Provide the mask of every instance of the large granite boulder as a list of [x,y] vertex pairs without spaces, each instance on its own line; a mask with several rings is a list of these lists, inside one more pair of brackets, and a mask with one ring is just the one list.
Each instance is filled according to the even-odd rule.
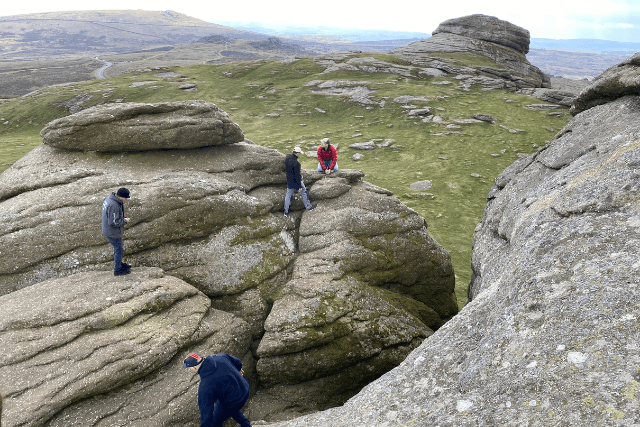
[[[196,345],[204,351],[232,351],[241,358],[248,352],[251,341],[249,327],[245,322],[227,313],[211,309],[211,300],[181,279],[165,275],[159,268],[139,268],[126,278],[113,276],[111,272],[89,272],[56,279],[51,279],[0,297],[0,386],[6,394],[3,422],[4,426],[81,425],[134,425],[146,422],[145,413],[159,425],[181,425],[175,421],[190,422],[197,421],[196,393],[197,385],[180,367],[179,361]],[[91,412],[83,415],[82,409],[88,406]]]
[[[253,350],[246,357],[247,366],[256,366],[253,384],[262,389],[246,407],[252,419],[283,419],[341,404],[368,382],[389,370],[457,312],[454,296],[454,277],[448,253],[429,236],[424,219],[401,203],[390,192],[364,181],[362,171],[342,170],[329,176],[315,171],[303,171],[304,179],[317,208],[307,212],[298,197],[293,201],[289,218],[282,214],[286,186],[283,154],[249,142],[208,146],[208,136],[200,134],[193,149],[102,152],[41,145],[0,175],[0,252],[13,255],[0,257],[0,295],[19,294],[51,278],[62,287],[66,278],[113,269],[113,249],[100,230],[101,203],[109,193],[124,185],[131,190],[131,199],[125,201],[126,216],[132,219],[125,229],[125,258],[135,269],[155,266],[174,278],[183,280],[207,296],[211,307],[242,321]],[[129,377],[128,389],[121,384],[99,392],[108,394],[77,403],[75,397],[64,401],[51,425],[79,424],[96,411],[91,406],[99,399],[105,399],[100,414],[108,414],[124,402],[144,406],[145,410],[120,409],[114,419],[141,419],[150,414],[168,425],[183,419],[172,405],[164,409],[147,396],[139,396],[134,390],[161,390],[170,382],[179,357],[175,352],[151,371]],[[103,113],[98,106],[92,116],[101,129]],[[87,136],[97,132],[86,122]],[[106,424],[113,418],[93,415]],[[187,392],[188,381],[175,389]],[[78,147],[90,146],[89,141],[80,141]],[[286,320],[291,313],[297,320]],[[186,402],[187,396],[174,401]]]
[[605,104],[620,97],[628,95],[640,95],[640,53],[636,53],[634,56],[610,68],[594,79],[592,83],[583,89],[575,100],[573,105],[570,111],[574,116],[579,113],[595,106]]
[[[462,81],[471,79],[468,84],[478,83],[489,88],[501,88],[512,90],[525,88],[550,87],[550,78],[526,59],[530,38],[527,30],[491,16],[479,15],[471,15],[446,21],[440,24],[429,39],[421,40],[391,51],[412,64],[441,71]],[[476,66],[472,65],[458,66],[455,61],[444,57],[438,57],[438,53],[455,53],[485,56],[495,62],[496,66]]]
[[60,148],[101,152],[140,151],[164,149],[184,149],[241,142],[244,138],[241,128],[230,119],[226,112],[220,111],[216,105],[202,101],[182,101],[150,104],[140,103],[115,103],[88,108],[66,117],[55,120],[47,124],[40,134],[43,138],[45,144]]
[[[299,229],[299,254],[294,264],[290,280],[274,297],[273,307],[264,325],[264,334],[257,349],[258,360],[257,369],[262,383],[273,388],[270,392],[257,395],[252,401],[249,414],[258,419],[282,419],[290,416],[288,412],[266,412],[262,409],[264,400],[277,400],[278,394],[294,394],[291,390],[306,391],[295,400],[298,412],[311,412],[333,406],[351,396],[363,386],[402,361],[407,354],[457,312],[457,306],[451,292],[455,284],[448,255],[426,232],[424,219],[379,188],[366,183],[358,183],[336,198],[319,202],[318,208],[302,217]],[[347,184],[337,179],[319,181],[311,187],[312,194],[319,185],[342,187]]]
[[578,114],[546,147],[508,167],[496,180],[481,223],[475,229],[472,264],[474,277],[469,289],[469,302],[461,312],[422,343],[401,365],[374,381],[343,406],[272,426],[285,427],[442,425],[447,426],[554,426],[558,425],[637,426],[640,415],[638,396],[640,380],[640,325],[638,245],[640,241],[640,145],[640,96],[627,96]]
[[560,90],[545,88],[526,88],[518,91],[518,93],[522,93],[533,97],[549,103],[570,107],[573,105],[576,97],[575,93],[564,90]]

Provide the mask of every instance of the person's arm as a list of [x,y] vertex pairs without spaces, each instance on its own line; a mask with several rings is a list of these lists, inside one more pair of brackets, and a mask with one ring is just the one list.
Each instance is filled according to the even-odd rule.
[[238,358],[229,354],[226,354],[225,352],[225,356],[238,371],[242,371],[242,367],[243,367],[242,361]]
[[336,146],[331,145],[330,154],[331,152],[331,157],[332,161],[328,169],[331,170],[333,170],[336,165],[337,161],[337,149],[334,147]]
[[301,166],[299,162],[295,162],[297,163],[294,168],[294,172],[296,189],[298,192],[302,187],[302,183]]
[[109,204],[106,209],[107,209],[107,216],[109,225],[116,228],[123,227],[127,222],[122,214],[122,210],[112,204]]
[[322,146],[320,146],[317,151],[317,156],[319,163],[322,168],[323,171],[327,169],[321,154],[322,151],[320,150],[323,150]]

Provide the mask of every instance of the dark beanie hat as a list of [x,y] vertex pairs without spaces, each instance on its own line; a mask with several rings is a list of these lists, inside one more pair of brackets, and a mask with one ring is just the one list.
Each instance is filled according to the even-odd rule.
[[125,198],[130,198],[130,193],[128,189],[123,187],[118,189],[116,194],[118,197]]

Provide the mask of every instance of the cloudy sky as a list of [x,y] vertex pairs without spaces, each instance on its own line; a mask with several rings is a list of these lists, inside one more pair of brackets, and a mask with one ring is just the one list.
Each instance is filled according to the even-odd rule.
[[57,11],[100,9],[105,10],[130,9],[157,10],[172,10],[214,23],[228,21],[261,22],[274,24],[315,25],[350,28],[412,31],[430,33],[444,20],[476,13],[491,15],[528,29],[532,37],[561,39],[578,38],[593,38],[626,42],[638,42],[640,38],[640,0],[541,0],[522,2],[515,0],[444,0],[440,1],[406,0],[399,3],[385,2],[380,6],[371,6],[377,3],[371,0],[327,0],[315,1],[293,0],[225,0],[221,1],[191,0],[110,0],[99,2],[92,2],[85,0],[23,0],[19,1],[3,0],[0,9],[0,16]]

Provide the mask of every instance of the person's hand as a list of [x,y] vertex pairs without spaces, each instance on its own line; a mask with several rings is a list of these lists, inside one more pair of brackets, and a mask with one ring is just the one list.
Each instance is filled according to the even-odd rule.
[[130,218],[125,217],[125,219],[124,217],[125,223],[129,223],[130,219]]
[[242,368],[240,371],[240,373],[243,377],[244,376],[244,372]]
[[331,173],[331,170],[330,169],[326,169],[325,172],[327,175]]
[[300,193],[301,192],[301,188],[298,188],[296,191],[296,193]]

